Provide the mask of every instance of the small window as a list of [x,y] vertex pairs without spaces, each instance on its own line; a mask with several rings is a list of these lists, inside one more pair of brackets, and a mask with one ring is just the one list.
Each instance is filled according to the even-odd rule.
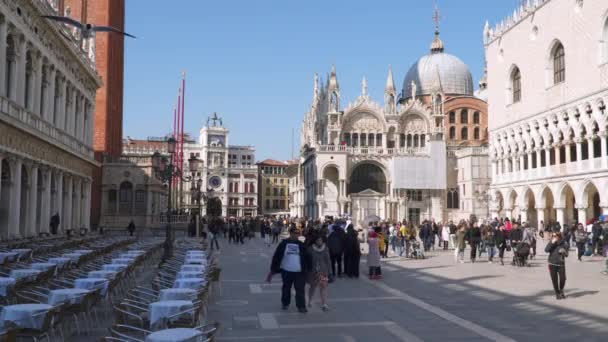
[[449,123],[451,124],[455,124],[455,117],[456,115],[454,111],[451,111],[449,114]]
[[479,140],[480,138],[480,132],[478,127],[474,128],[474,138],[475,140]]
[[515,68],[512,73],[511,77],[512,95],[512,101],[513,103],[520,102],[521,100],[521,74],[519,68],[515,67]]
[[563,45],[559,42],[555,47],[552,55],[553,61],[553,67],[554,85],[565,81],[565,53]]
[[480,124],[480,114],[477,110],[475,113],[474,111],[473,122],[475,124]]
[[449,130],[449,139],[451,140],[455,140],[456,138],[456,128],[453,126],[451,126]]
[[461,140],[468,140],[468,129],[467,127],[463,127],[461,130]]
[[468,124],[468,110],[464,109],[461,112],[461,119],[460,117],[461,122],[460,123],[464,124]]

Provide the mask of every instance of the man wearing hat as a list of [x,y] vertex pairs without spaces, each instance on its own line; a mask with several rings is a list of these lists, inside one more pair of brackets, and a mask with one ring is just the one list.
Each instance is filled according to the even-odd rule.
[[300,313],[307,313],[305,298],[305,285],[306,275],[310,268],[310,263],[308,258],[305,244],[299,240],[299,230],[293,225],[289,230],[289,237],[281,242],[277,247],[273,256],[271,266],[271,274],[281,273],[283,283],[281,300],[283,310],[287,310],[291,301],[291,291],[292,285],[295,289],[295,293],[296,305]]

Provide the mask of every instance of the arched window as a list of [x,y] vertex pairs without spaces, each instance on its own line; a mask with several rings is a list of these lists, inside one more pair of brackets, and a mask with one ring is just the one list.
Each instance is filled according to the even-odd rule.
[[461,115],[460,122],[462,124],[468,124],[468,110],[464,109],[461,111]]
[[463,140],[467,140],[468,138],[468,129],[467,127],[463,127],[461,130],[461,137],[459,137]]
[[449,130],[449,139],[451,140],[455,140],[456,138],[456,128],[453,126],[451,126]]
[[553,49],[552,55],[553,69],[553,75],[554,85],[565,81],[566,72],[565,59],[565,53],[563,45],[561,43],[557,43]]
[[407,147],[409,148],[413,146],[413,139],[411,134],[408,134],[407,137]]
[[459,198],[458,189],[449,189],[447,193],[447,208],[450,209],[458,209],[459,207]]
[[454,124],[455,122],[455,117],[456,115],[454,111],[451,111],[449,114],[449,122],[450,124]]
[[399,146],[401,147],[405,147],[405,142],[406,138],[405,134],[400,134],[400,142]]
[[413,147],[417,148],[418,146],[419,148],[419,137],[416,133],[413,137]]
[[367,134],[365,133],[361,133],[360,136],[360,146],[365,147],[363,146],[367,146]]
[[423,135],[420,135],[420,147],[425,147],[425,134],[421,134]]
[[479,127],[475,127],[474,130],[474,138],[475,140],[479,140],[480,138],[480,134]]
[[353,133],[352,136],[352,146],[358,146],[358,135],[357,133]]
[[375,142],[375,135],[373,133],[369,133],[371,134],[368,134],[368,146],[373,147]]
[[480,114],[477,110],[475,113],[474,111],[473,122],[475,124],[479,124],[480,122]]
[[515,67],[511,74],[511,79],[512,99],[512,103],[520,102],[521,98],[521,75],[520,71],[518,67]]
[[376,146],[381,147],[382,147],[382,134],[376,134]]

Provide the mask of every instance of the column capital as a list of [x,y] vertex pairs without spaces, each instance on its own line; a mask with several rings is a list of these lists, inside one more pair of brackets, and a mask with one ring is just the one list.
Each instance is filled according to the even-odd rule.
[[585,210],[589,207],[588,206],[577,204],[579,205],[575,205],[575,208],[578,210]]
[[537,210],[544,210],[547,208],[544,206],[538,206],[534,208]]

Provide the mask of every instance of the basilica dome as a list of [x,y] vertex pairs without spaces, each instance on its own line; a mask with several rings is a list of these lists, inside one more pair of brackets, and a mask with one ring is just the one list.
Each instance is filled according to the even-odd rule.
[[431,53],[422,57],[415,63],[411,66],[404,79],[403,88],[402,99],[412,98],[412,82],[415,82],[416,92],[416,96],[430,95],[436,89],[440,86],[444,94],[459,95],[474,95],[472,75],[467,65],[457,57],[444,52],[443,44],[439,38],[437,31],[436,36],[431,46]]

